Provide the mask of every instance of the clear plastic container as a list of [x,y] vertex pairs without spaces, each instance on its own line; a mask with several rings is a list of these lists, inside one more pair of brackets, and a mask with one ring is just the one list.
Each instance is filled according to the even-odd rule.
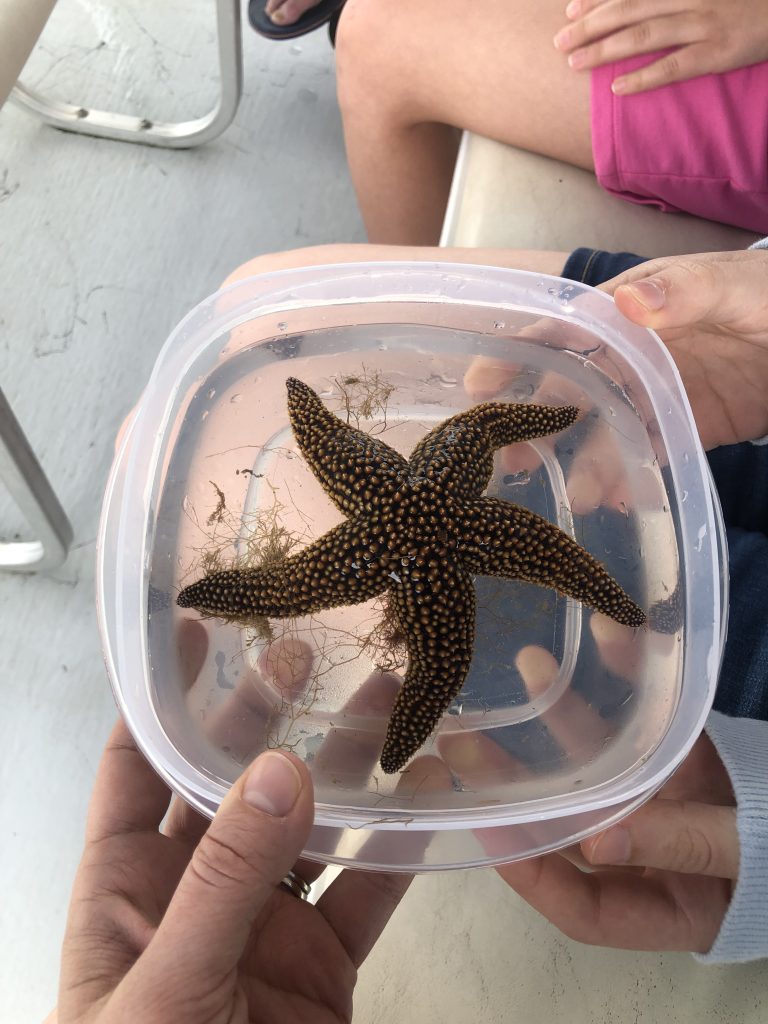
[[[532,273],[450,264],[378,263],[312,268],[250,278],[208,298],[181,323],[166,343],[116,456],[105,499],[99,538],[98,601],[104,652],[117,701],[138,744],[169,786],[209,816],[248,762],[267,747],[289,747],[309,763],[315,784],[316,820],[305,854],[319,860],[362,867],[417,871],[499,863],[566,846],[615,821],[654,794],[696,741],[712,702],[724,642],[727,599],[725,537],[717,500],[677,369],[656,336],[625,321],[608,297],[588,287]],[[569,432],[498,452],[489,493],[531,508],[558,524],[594,555],[650,615],[649,625],[631,632],[548,590],[518,581],[478,578],[478,635],[465,687],[416,761],[404,773],[384,775],[377,762],[404,655],[378,628],[382,607],[375,602],[249,629],[176,607],[179,587],[250,552],[295,550],[342,519],[297,452],[288,423],[285,380],[293,375],[313,387],[333,410],[407,454],[436,423],[486,398],[579,405],[583,417]]]

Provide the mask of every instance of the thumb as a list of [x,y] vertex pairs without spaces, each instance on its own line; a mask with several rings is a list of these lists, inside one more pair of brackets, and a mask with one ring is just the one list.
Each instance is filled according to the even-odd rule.
[[179,974],[179,955],[183,949],[183,973],[191,980],[204,976],[209,986],[212,977],[227,975],[235,967],[243,953],[255,918],[278,884],[299,857],[313,820],[313,791],[308,769],[294,756],[278,751],[269,751],[260,755],[227,795],[204,837],[199,841],[149,949],[164,973],[171,963]]
[[700,323],[754,330],[755,326],[750,321],[761,316],[764,330],[765,302],[765,287],[768,280],[768,254],[754,251],[739,253],[708,254],[655,260],[634,268],[610,282],[603,289],[613,294],[617,307],[631,321],[653,329],[685,327]]
[[697,874],[734,880],[738,877],[739,861],[739,843],[735,808],[694,802],[656,798],[628,817],[624,822],[582,842],[582,852],[591,865],[632,865],[690,874]]

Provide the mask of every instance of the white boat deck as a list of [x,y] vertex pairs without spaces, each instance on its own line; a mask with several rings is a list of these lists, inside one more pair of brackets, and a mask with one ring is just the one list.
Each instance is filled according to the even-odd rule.
[[[330,241],[362,241],[363,232],[346,167],[335,93],[333,54],[324,31],[294,43],[271,44],[245,28],[245,93],[236,121],[218,141],[195,151],[167,151],[58,133],[7,104],[0,116],[0,382],[72,521],[76,540],[67,564],[49,576],[0,576],[2,710],[0,752],[3,783],[0,916],[0,1022],[39,1022],[55,1003],[59,948],[96,764],[116,712],[101,659],[94,607],[94,546],[101,499],[118,425],[134,403],[170,328],[240,262],[259,253]],[[592,949],[569,942],[520,902],[491,871],[420,877],[362,973],[356,1001],[356,1021],[458,1024],[471,1020],[551,1024],[755,1023],[765,1020],[767,964],[704,970],[687,955],[636,954]],[[216,92],[213,5],[207,0],[166,0],[153,6],[136,0],[61,0],[23,79],[64,99],[159,118],[191,117],[211,107]],[[8,538],[24,528],[0,487],[0,534]]]

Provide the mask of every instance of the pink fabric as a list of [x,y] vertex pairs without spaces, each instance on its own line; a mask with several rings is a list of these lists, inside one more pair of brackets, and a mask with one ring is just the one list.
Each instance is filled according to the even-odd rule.
[[681,211],[768,235],[768,62],[718,75],[709,75],[632,96],[614,96],[610,87],[615,77],[658,59],[658,53],[606,65],[591,72],[592,144],[598,182],[607,190],[631,202],[654,205],[665,211]]

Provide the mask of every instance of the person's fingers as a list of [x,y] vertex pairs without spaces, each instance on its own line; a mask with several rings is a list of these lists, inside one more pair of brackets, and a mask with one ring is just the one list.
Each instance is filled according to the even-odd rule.
[[311,677],[315,654],[310,644],[288,635],[280,637],[265,647],[258,658],[258,668],[264,678],[268,679],[281,694],[296,695],[304,690]]
[[630,73],[616,78],[611,84],[611,88],[614,93],[622,96],[639,93],[674,83],[683,81],[717,70],[715,57],[716,53],[709,42],[697,42],[674,50],[658,60]]
[[438,748],[441,756],[466,789],[470,790],[483,788],[489,778],[500,776],[523,780],[531,777],[531,773],[525,766],[494,741],[492,736],[478,730],[449,732],[438,736]]
[[592,427],[589,435],[577,450],[569,467],[566,479],[566,490],[573,515],[587,515],[600,506],[612,507],[615,501],[617,509],[627,515],[634,504],[627,475],[626,465],[609,425],[604,421],[597,421]]
[[[367,678],[334,719],[334,723],[317,752],[314,763],[315,774],[330,777],[341,785],[356,787],[365,785],[380,756],[386,733],[387,721],[403,680],[393,672],[377,672]],[[367,727],[359,727],[364,721]]]
[[183,970],[187,994],[199,978],[207,991],[215,988],[217,979],[225,978],[235,967],[244,950],[255,917],[296,860],[309,833],[313,816],[312,782],[306,768],[297,757],[277,750],[261,754],[228,793],[210,826],[197,845],[151,945],[150,968],[158,977],[173,968],[177,984],[181,984],[178,951],[183,948]]
[[[524,781],[533,777],[530,770],[493,739],[493,733],[474,731],[448,732],[438,738],[438,746],[441,756],[467,789],[483,788],[491,777],[497,776]],[[540,715],[540,720],[556,744],[564,762],[587,762],[602,748],[611,730],[610,723],[588,704],[581,694],[570,688]],[[552,653],[539,646],[529,645],[520,649],[515,659],[515,665],[522,678],[531,703],[544,699],[556,683],[560,672],[560,666]]]
[[[318,908],[336,933],[355,966],[359,967],[370,951],[411,882],[413,876],[405,872],[377,872],[345,870],[333,883],[317,903]],[[417,799],[423,801],[431,794],[443,795],[452,791],[452,777],[448,766],[437,757],[427,755],[415,759],[400,776],[392,796],[387,798],[386,806],[393,804],[400,808]],[[403,862],[418,863],[430,838],[429,832],[406,832],[398,837],[399,855]],[[391,855],[391,834],[374,831],[361,849],[361,859],[368,864],[378,863],[380,853]]]
[[[530,769],[488,735],[478,730],[448,733],[438,740],[439,750],[447,765],[460,782],[462,789],[472,792],[481,792],[499,780],[525,783],[534,777]],[[526,826],[516,825],[510,826],[479,827],[472,830],[479,845],[479,850],[487,860],[496,863],[517,856],[527,856],[532,849],[540,848],[539,831],[536,822]]]
[[165,784],[147,762],[138,749],[125,723],[120,719],[113,729],[101,759],[90,806],[86,831],[86,843],[95,843],[109,837],[128,833],[157,830],[167,810],[170,800],[170,792]]
[[162,828],[162,833],[170,838],[181,840],[191,846],[196,846],[211,824],[211,820],[196,810],[179,797],[174,797]]
[[631,729],[632,742],[636,749],[653,749],[667,728],[669,711],[669,680],[653,669],[653,665],[663,665],[674,659],[677,646],[679,624],[667,632],[654,622],[654,613],[657,603],[649,606],[649,629],[631,630],[600,614],[593,614],[588,624],[599,653],[599,660],[605,671],[607,688],[603,690],[606,711],[612,707],[617,712],[624,706],[628,712],[635,705],[634,723]]
[[689,43],[694,39],[697,28],[691,16],[684,12],[679,14],[645,20],[640,24],[616,31],[595,42],[572,49],[568,58],[569,65],[576,70],[589,69],[643,54],[652,53],[671,47],[678,47]]
[[288,707],[295,701],[300,702],[310,680],[314,659],[311,646],[290,636],[281,636],[263,649],[258,658],[255,670],[243,659],[243,668],[239,671],[235,688],[224,702],[207,714],[204,729],[209,741],[224,751],[239,765],[246,764],[265,747],[265,731],[274,717],[276,705],[282,704]]
[[[549,371],[543,374],[531,393],[531,401],[537,404],[550,405],[571,405],[577,407],[580,412],[579,421],[592,406],[593,402],[586,391],[579,383],[564,376],[560,373],[553,371]],[[561,346],[565,346],[566,338],[559,338]]]
[[[411,882],[413,876],[404,872],[376,872],[345,870],[331,885],[317,903],[317,907],[332,927],[356,968],[364,961]],[[387,801],[387,806],[407,807],[409,801],[419,800],[422,804],[432,794],[439,796],[452,792],[452,777],[447,765],[435,756],[422,756],[413,761],[399,778],[394,794]],[[419,863],[430,840],[430,832],[405,830],[398,837],[398,854],[403,864]],[[361,849],[360,857],[363,862],[373,864],[385,862],[382,858],[391,856],[392,834],[374,830]]]
[[[580,428],[574,425],[558,433],[539,438],[532,442],[512,444],[500,449],[498,456],[500,470],[506,474],[533,473],[547,457],[554,458],[555,448],[568,448],[573,432]],[[572,382],[568,381],[559,374],[552,372],[543,376],[537,386],[531,392],[531,401],[543,405],[572,405],[579,409],[578,425],[592,404],[581,387]]]
[[[346,788],[353,791],[380,790],[376,768],[386,733],[387,721],[402,681],[396,674],[388,672],[376,672],[367,678],[356,692],[339,710],[332,727],[325,737],[312,762],[312,768],[318,802],[337,803]],[[316,854],[336,857],[343,849],[348,836],[346,828],[329,828],[323,830],[323,849]],[[297,866],[297,873],[311,883],[323,872],[322,865],[307,861]],[[399,806],[396,796],[382,792],[379,800],[385,808],[391,799]]]
[[198,619],[183,618],[178,624],[176,636],[176,650],[182,685],[186,693],[190,690],[196,681],[208,655],[209,645],[208,633],[203,623]]
[[311,885],[321,876],[326,869],[327,865],[318,861],[310,860],[306,858],[299,858],[292,868],[299,878]]
[[[579,692],[569,687],[548,707],[548,695],[557,685],[561,667],[550,651],[535,645],[529,645],[520,649],[515,659],[515,665],[523,680],[531,703],[542,702],[545,708],[538,718],[559,751],[558,762],[565,765],[588,764],[604,746],[611,734],[611,723]],[[494,739],[493,732],[457,731],[447,733],[437,741],[440,753],[464,788],[482,790],[495,778],[525,783],[535,778],[535,774]],[[479,828],[475,833],[487,856],[496,860],[526,855],[530,850],[550,845],[553,838],[548,825],[530,822],[524,828],[519,825]],[[574,860],[580,855],[575,851],[569,855]],[[506,727],[505,732],[513,731],[514,727]]]
[[705,878],[687,877],[687,905],[696,908],[694,913],[683,913],[674,891],[668,887],[663,877],[653,874],[640,878],[635,873],[610,871],[585,873],[558,854],[549,855],[502,866],[496,869],[501,877],[527,902],[570,938],[581,942],[627,949],[684,950],[703,952],[709,949],[717,934],[729,897],[726,885]]
[[688,801],[672,800],[656,797],[619,824],[584,841],[581,848],[590,864],[629,864],[677,872],[731,879],[738,877],[739,861],[739,844],[735,808]]
[[[602,664],[612,673],[630,683],[636,683],[641,677],[646,664],[648,654],[647,635],[633,628],[621,624],[600,613],[592,613],[589,624],[590,630],[599,650]],[[675,642],[670,639],[670,646]]]
[[[504,400],[530,400],[543,404],[571,405],[584,406],[575,397],[584,393],[571,379],[555,372],[544,373],[540,380],[527,380],[524,376],[525,364],[518,361],[522,354],[516,343],[533,343],[543,345],[550,349],[562,349],[580,353],[592,351],[595,347],[595,335],[587,329],[553,317],[543,316],[521,327],[504,339],[510,344],[510,359],[502,356],[476,356],[467,367],[463,380],[464,390],[469,397],[479,402],[491,400],[513,384],[517,390],[528,391],[517,398],[507,396]],[[576,286],[562,280],[563,296]],[[562,254],[562,266],[568,254]]]
[[402,829],[395,837],[391,831],[374,827],[370,829],[358,855],[360,861],[374,869],[386,870],[395,855],[402,870],[407,871],[429,862],[429,851],[435,834],[430,829],[410,828],[417,810],[450,808],[454,803],[454,779],[447,763],[435,755],[422,755],[409,763],[406,769],[398,776],[394,791],[384,796],[378,804],[375,817],[385,818],[384,825],[395,813]]
[[317,908],[327,920],[341,942],[355,967],[359,967],[368,955],[411,883],[413,876],[406,873],[393,872],[389,873],[353,870],[347,869],[342,872],[318,901]]
[[603,290],[613,295],[618,309],[631,321],[656,330],[678,327],[687,327],[699,323],[730,326],[747,334],[757,333],[758,325],[764,325],[768,314],[768,253],[751,250],[741,252],[660,258],[640,265],[625,272],[603,286]]
[[659,792],[660,797],[681,800],[701,800],[714,805],[735,807],[736,801],[730,777],[712,741],[706,733],[702,733],[681,765]]
[[470,364],[465,373],[463,382],[464,388],[468,396],[475,401],[480,402],[491,400],[508,386],[518,375],[520,371],[519,365],[502,359],[485,356],[477,356]]
[[[335,772],[343,763],[346,776],[367,777],[380,752],[386,718],[382,718],[382,732],[337,728],[332,730],[324,742],[318,757],[321,764],[336,765]],[[266,647],[259,657],[259,670],[272,684],[286,694],[300,692],[306,684],[312,664],[310,646],[286,636]],[[379,710],[384,716],[390,710],[401,682],[400,678],[391,673],[377,673],[369,677],[340,712],[340,720],[347,714],[369,714]],[[178,798],[173,801],[163,830],[168,836],[196,845],[205,833],[211,822]],[[225,720],[245,721],[252,731],[254,724],[250,701],[256,700],[259,714],[263,713],[261,698],[257,697],[250,677],[245,679],[217,719],[218,729],[222,728]],[[311,884],[323,873],[325,864],[300,858],[293,867],[299,877]],[[402,799],[406,802],[414,786],[414,773],[403,774],[398,784]],[[429,788],[430,780],[424,780],[421,786]]]
[[564,12],[570,21],[554,37],[555,48],[568,52],[591,42],[602,39],[632,26],[637,34],[637,44],[643,43],[646,33],[645,26],[658,16],[670,17],[669,0],[636,0],[630,4],[623,0],[607,0],[597,3],[586,0],[572,0]]
[[[243,761],[252,758],[254,746],[263,745],[263,731],[271,710],[270,702],[260,687],[260,682],[253,670],[248,669],[241,674],[235,689],[226,702],[206,718],[205,731],[210,741],[226,747],[230,755]],[[309,645],[290,636],[282,636],[264,648],[257,660],[258,674],[286,700],[291,700],[304,690],[310,677],[313,663],[312,649]],[[209,827],[211,821],[180,798],[174,798],[163,826],[163,834],[193,846],[198,843]],[[179,651],[191,683],[197,676],[207,653],[207,634],[200,620],[183,620],[180,629]],[[322,872],[322,865],[315,865],[316,871],[300,875],[311,882]]]
[[208,741],[223,752],[237,765],[244,766],[265,748],[265,733],[273,705],[259,686],[254,672],[249,668],[241,673],[235,688],[222,703],[207,713],[202,727]]
[[[600,750],[612,732],[611,723],[600,716],[593,707],[588,705],[581,694],[569,687],[552,706],[542,714],[541,719],[550,734],[560,747],[567,762],[586,763]],[[559,675],[560,667],[554,656],[542,647],[530,645],[519,650],[515,663],[525,683],[531,701],[548,692]]]
[[[627,514],[636,502],[633,491],[642,490],[644,484],[638,479],[630,483],[627,472],[626,457],[618,446],[615,422],[609,418],[602,418],[608,410],[599,410],[602,416],[589,415],[595,410],[594,401],[580,385],[555,373],[544,374],[531,400],[541,404],[565,404],[577,406],[581,414],[576,424],[563,434],[543,439],[574,456],[568,467],[566,489],[574,514],[585,514],[602,504]],[[623,386],[625,371],[609,353],[602,350],[592,357],[602,372],[610,376],[616,385]],[[502,455],[511,449],[504,449]]]
[[[519,372],[519,368],[512,364],[488,357],[475,357],[464,375],[464,387],[469,397],[477,401],[485,401],[497,398],[502,401],[509,401],[509,397],[499,397]],[[533,442],[511,444],[501,449],[498,454],[499,471],[506,476],[532,474],[541,464],[543,458],[552,453],[555,447],[566,445],[573,428],[569,428],[556,434],[537,439]],[[530,384],[523,400],[545,405],[574,405],[584,414],[592,405],[582,388],[553,371],[544,375],[536,385]]]

